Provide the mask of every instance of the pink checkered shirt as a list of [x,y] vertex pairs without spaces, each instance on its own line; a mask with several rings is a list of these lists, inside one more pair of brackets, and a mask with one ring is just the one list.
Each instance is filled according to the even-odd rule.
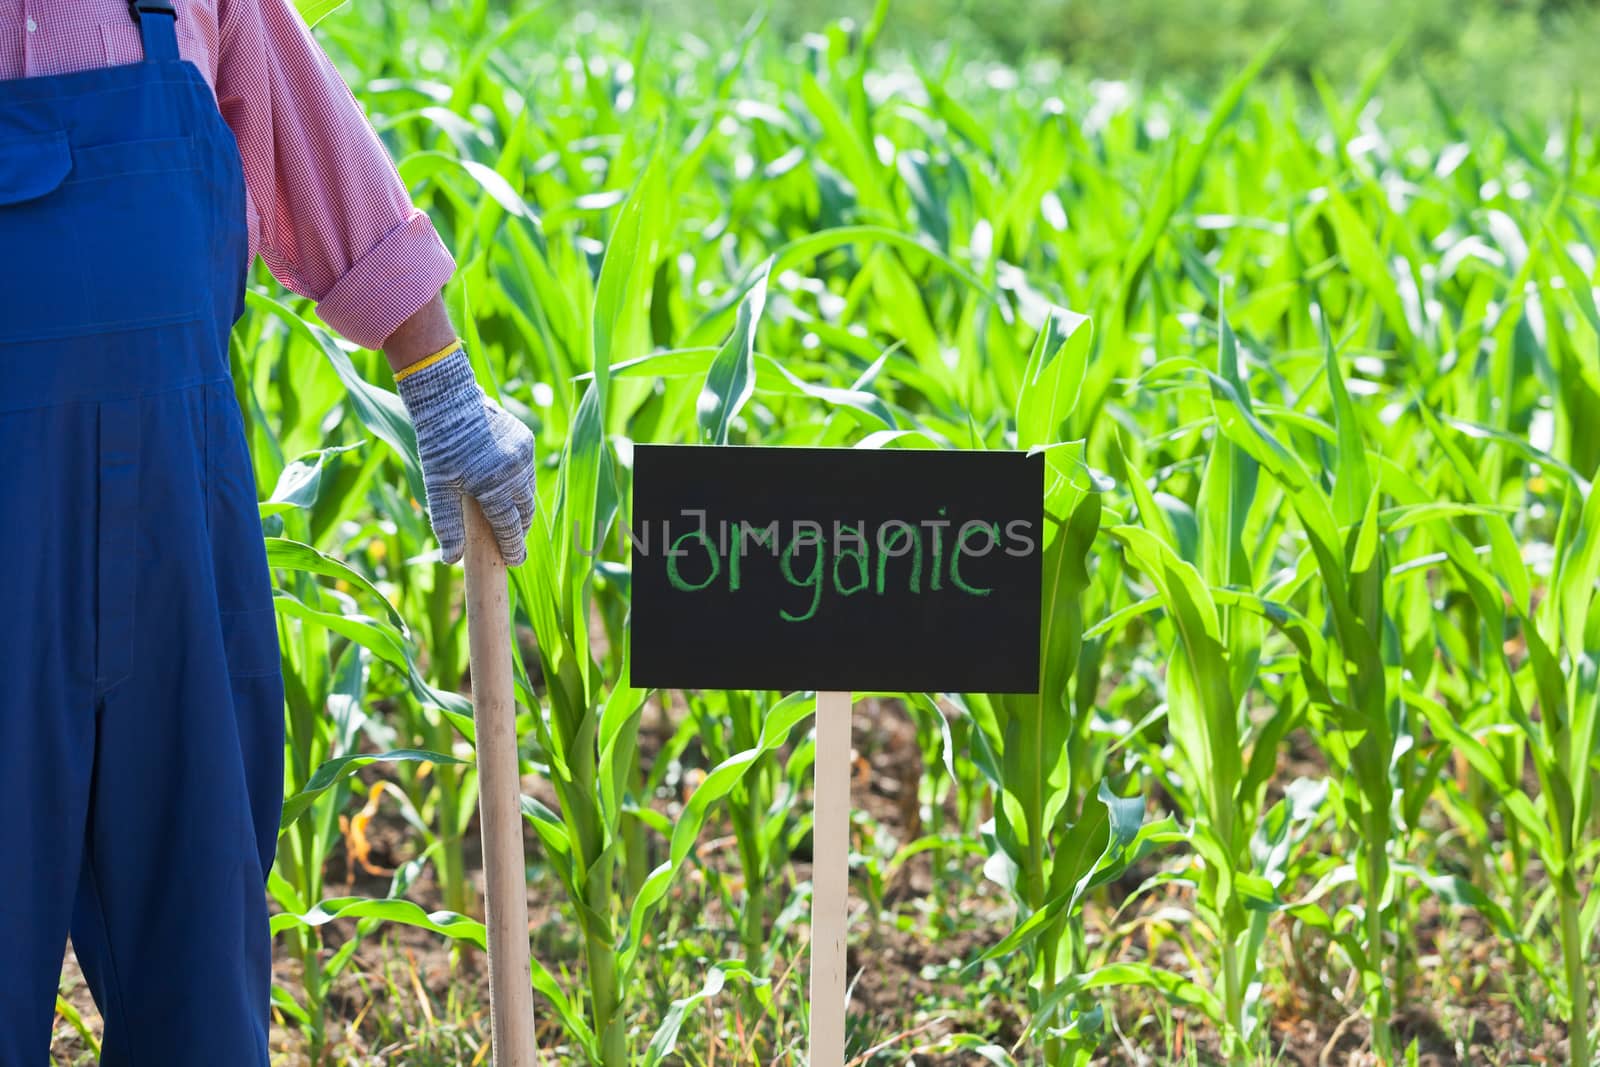
[[[318,313],[329,326],[356,343],[375,348],[442,289],[455,267],[426,214],[413,206],[393,164],[336,69],[322,52],[289,0],[176,0],[180,52],[196,65],[215,93],[221,113],[236,136],[248,187],[247,210],[251,255],[259,251],[276,277],[289,289],[318,301]],[[0,79],[51,75],[136,61],[143,56],[140,37],[126,0],[0,0]]]

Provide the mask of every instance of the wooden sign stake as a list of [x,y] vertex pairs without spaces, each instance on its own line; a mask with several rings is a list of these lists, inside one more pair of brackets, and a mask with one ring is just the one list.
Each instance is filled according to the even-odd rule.
[[850,808],[852,698],[849,691],[819,691],[816,695],[816,749],[814,767],[813,879],[810,994],[810,1067],[844,1067],[847,970],[848,871]]
[[490,527],[475,499],[464,495],[466,595],[485,881],[493,1061],[496,1067],[535,1067],[536,1059],[520,785],[511,649],[510,618],[506,568]]

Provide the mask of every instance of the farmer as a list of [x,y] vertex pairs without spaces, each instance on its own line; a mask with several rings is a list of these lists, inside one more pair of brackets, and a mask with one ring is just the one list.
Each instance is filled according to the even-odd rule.
[[37,1067],[47,1061],[54,997],[68,932],[105,1022],[102,1062],[109,1067],[267,1067],[270,953],[264,882],[274,856],[282,793],[282,679],[256,489],[228,369],[229,330],[242,311],[247,266],[258,250],[282,284],[317,301],[321,319],[353,342],[385,351],[415,426],[433,525],[446,562],[463,555],[462,492],[480,501],[508,563],[520,563],[533,508],[533,438],[524,426],[482,397],[438,295],[455,266],[424,214],[413,207],[383,147],[288,0],[98,0],[0,0],[0,686],[0,1067]]

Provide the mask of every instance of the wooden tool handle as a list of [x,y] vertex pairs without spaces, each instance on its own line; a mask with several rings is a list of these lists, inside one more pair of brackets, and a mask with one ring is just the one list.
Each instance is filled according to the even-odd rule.
[[486,890],[492,1048],[496,1067],[535,1067],[536,1059],[526,887],[507,574],[495,537],[477,502],[469,496],[462,499],[466,522],[465,568],[472,693],[476,739],[480,815]]

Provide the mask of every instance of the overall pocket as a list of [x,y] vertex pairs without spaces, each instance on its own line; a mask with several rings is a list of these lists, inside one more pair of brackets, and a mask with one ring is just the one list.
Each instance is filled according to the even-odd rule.
[[73,155],[66,131],[60,130],[29,136],[0,135],[0,343],[37,336],[49,336],[70,324],[87,299],[87,279],[81,259],[70,253],[63,207],[70,195],[62,188],[73,168]]
[[194,141],[187,136],[86,145],[70,144],[65,130],[46,135],[0,142],[0,308],[0,342],[91,336],[195,319],[209,311],[210,289],[207,267],[213,258],[210,210],[197,174]]
[[206,269],[212,260],[212,222],[191,136],[181,136],[74,147],[74,169],[63,188],[76,242],[74,254],[85,261],[91,288],[81,313],[84,333],[109,332],[190,320],[208,313],[211,285]]
[[279,674],[281,666],[270,576],[259,515],[257,489],[237,404],[227,381],[206,386],[206,509],[218,603],[229,673],[236,678]]

